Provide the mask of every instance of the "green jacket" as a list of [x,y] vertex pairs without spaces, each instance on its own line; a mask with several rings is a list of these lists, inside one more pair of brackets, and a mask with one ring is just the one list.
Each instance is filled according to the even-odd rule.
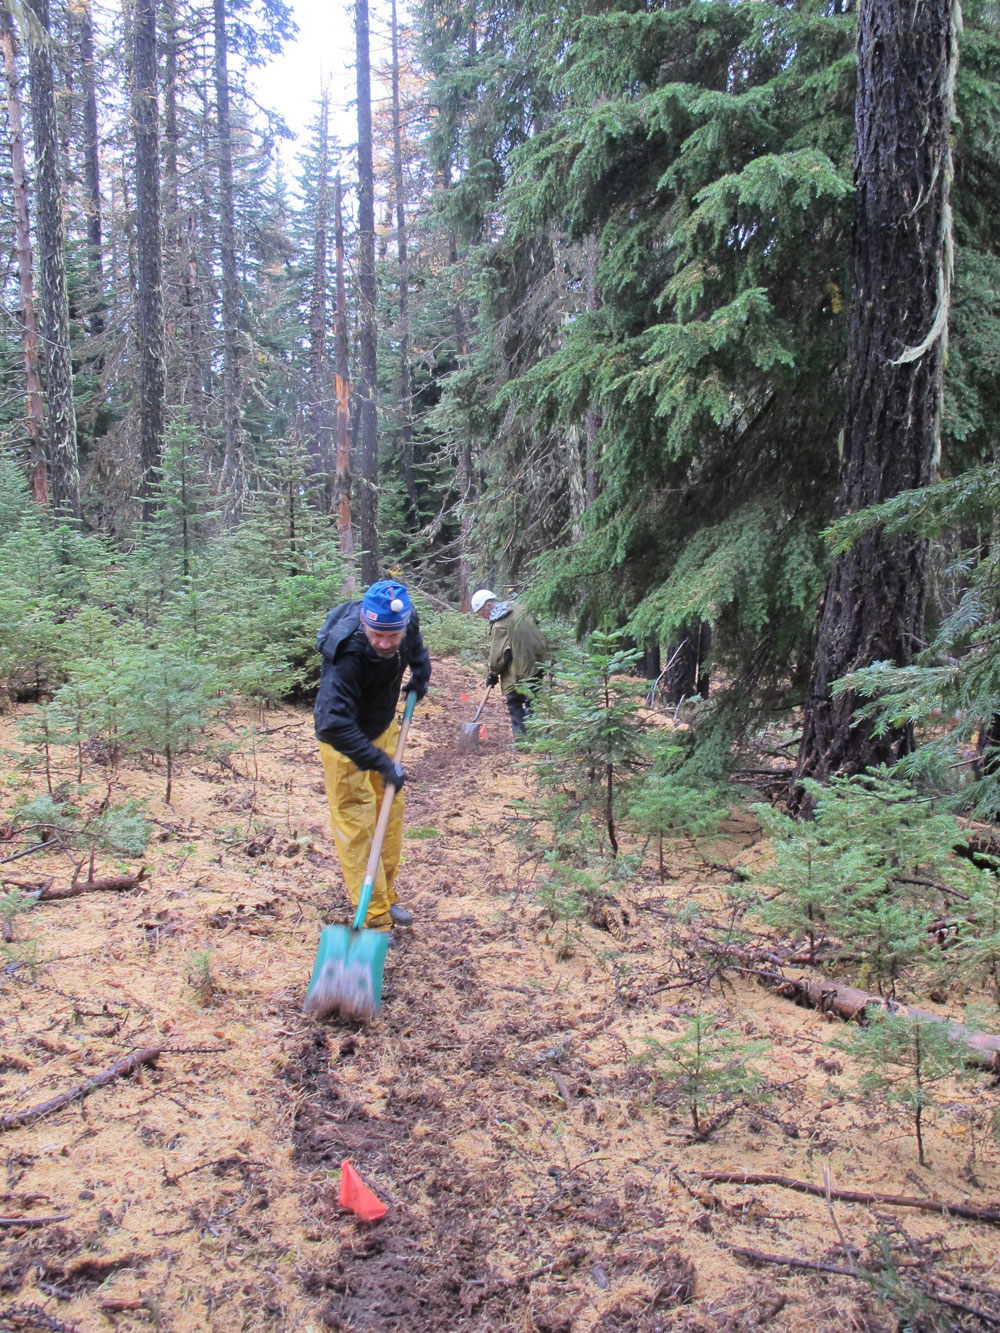
[[545,640],[533,618],[529,615],[526,607],[509,601],[497,602],[491,613],[489,624],[490,643],[489,656],[489,671],[499,677],[502,692],[506,695],[514,691],[519,683],[534,677],[540,664],[548,660],[549,654]]

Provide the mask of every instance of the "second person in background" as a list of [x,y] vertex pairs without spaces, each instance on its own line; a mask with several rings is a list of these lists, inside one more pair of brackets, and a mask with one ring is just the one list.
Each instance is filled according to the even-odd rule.
[[509,600],[499,600],[494,592],[487,588],[476,590],[471,599],[471,610],[489,624],[489,655],[487,685],[500,684],[508,709],[513,735],[516,741],[526,735],[525,721],[530,713],[533,696],[542,679],[549,652],[541,631],[525,605]]

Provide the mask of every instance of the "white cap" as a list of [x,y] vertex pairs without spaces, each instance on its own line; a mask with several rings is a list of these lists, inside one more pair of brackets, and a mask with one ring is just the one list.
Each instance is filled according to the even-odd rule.
[[495,593],[487,588],[483,588],[476,591],[471,598],[471,608],[474,613],[478,613],[485,605],[490,600],[497,600]]

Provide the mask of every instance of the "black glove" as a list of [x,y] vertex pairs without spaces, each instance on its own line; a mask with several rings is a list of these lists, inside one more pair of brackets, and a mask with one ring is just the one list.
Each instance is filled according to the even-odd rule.
[[416,677],[412,673],[403,692],[404,696],[412,691],[416,694],[418,701],[422,700],[427,693],[428,687],[428,681],[421,677]]
[[499,683],[499,676],[492,672],[489,672],[486,678],[486,684],[487,688],[491,688],[495,686]]
[[405,779],[404,769],[398,765],[387,755],[377,766],[377,770],[381,775],[386,786],[392,786],[398,791],[403,787]]

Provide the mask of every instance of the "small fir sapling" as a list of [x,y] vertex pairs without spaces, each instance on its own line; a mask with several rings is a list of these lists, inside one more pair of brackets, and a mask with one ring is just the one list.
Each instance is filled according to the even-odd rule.
[[712,790],[711,786],[694,786],[669,770],[672,760],[681,758],[686,752],[679,745],[659,748],[652,770],[637,789],[633,791],[628,803],[628,820],[640,835],[656,839],[660,882],[665,881],[664,839],[685,837],[695,844],[699,838],[711,836],[717,832],[721,821],[727,817],[729,805],[724,793]]
[[902,1106],[912,1113],[920,1166],[926,1166],[923,1137],[923,1112],[935,1106],[934,1091],[936,1085],[961,1073],[965,1054],[962,1046],[949,1035],[945,1024],[913,1017],[905,1013],[869,1012],[867,1024],[853,1029],[848,1039],[840,1039],[833,1044],[851,1055],[863,1068],[860,1086],[865,1094],[890,1106]]
[[212,1004],[216,996],[218,987],[212,972],[212,950],[205,949],[192,951],[184,968],[184,978],[194,991],[197,1002],[201,1007],[207,1007]]
[[796,821],[764,805],[753,806],[765,832],[774,839],[774,861],[760,870],[746,888],[758,917],[794,939],[807,938],[812,955],[818,937],[828,933],[861,954],[861,974],[866,983],[890,990],[902,969],[928,951],[928,929],[939,912],[942,887],[958,873],[952,850],[960,836],[953,816],[935,811],[927,797],[880,770],[857,776],[833,778],[827,787],[807,779],[803,784],[816,813],[811,821]]
[[13,943],[16,933],[16,923],[19,917],[30,912],[35,905],[36,899],[34,895],[22,893],[18,888],[13,887],[5,892],[0,892],[0,934],[5,942]]
[[1000,876],[995,869],[967,864],[964,869],[958,901],[946,922],[941,959],[941,969],[948,981],[956,978],[970,986],[989,986],[994,1004],[1000,1010]]
[[[61,712],[55,704],[51,703],[35,707],[17,723],[17,732],[21,742],[35,752],[44,767],[47,788],[50,796],[53,792],[51,747],[60,743],[62,719]],[[35,764],[29,762],[28,767],[35,768]]]
[[612,857],[618,855],[618,803],[648,764],[647,730],[638,709],[644,686],[626,675],[642,655],[637,650],[623,649],[621,631],[594,631],[585,648],[570,652],[562,659],[558,680],[539,693],[533,718],[536,738],[532,743],[535,774],[543,790],[560,794],[560,817],[567,822],[558,831],[566,834],[586,821],[603,828]]
[[166,761],[166,781],[165,800],[169,804],[172,792],[173,762],[176,755],[188,749],[219,703],[215,672],[212,667],[185,659],[179,646],[138,651],[130,663],[129,674],[133,687],[126,724],[129,741],[135,748],[163,755]]
[[721,1102],[758,1103],[766,1098],[763,1077],[748,1066],[748,1061],[761,1058],[771,1045],[765,1040],[747,1038],[738,1032],[724,1027],[711,1015],[696,1013],[678,1036],[665,1041],[650,1037],[644,1038],[645,1048],[637,1058],[637,1063],[653,1069],[651,1094],[655,1096],[657,1083],[662,1083],[686,1106],[691,1118],[694,1136],[700,1140],[712,1134],[713,1124],[703,1119]]

